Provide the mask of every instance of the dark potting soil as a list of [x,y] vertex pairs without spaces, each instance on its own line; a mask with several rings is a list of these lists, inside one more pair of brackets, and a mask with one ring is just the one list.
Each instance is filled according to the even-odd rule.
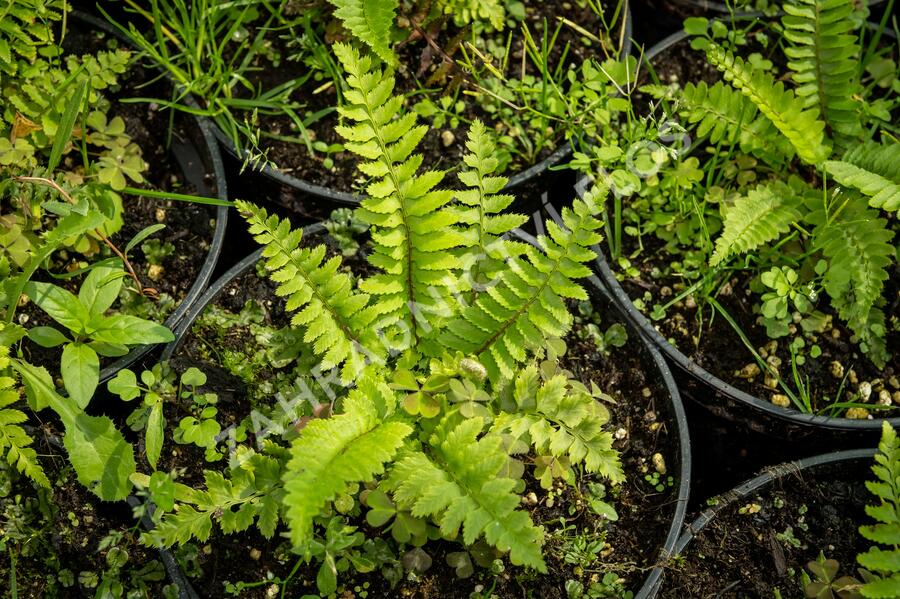
[[[11,597],[10,582],[13,565],[8,555],[15,555],[15,575],[18,597],[22,599],[89,598],[95,597],[96,587],[104,578],[117,579],[129,590],[143,588],[147,590],[141,597],[163,597],[162,588],[169,582],[157,550],[139,544],[135,520],[129,507],[123,502],[102,502],[78,482],[66,459],[59,450],[43,441],[41,431],[37,428],[35,445],[53,489],[39,489],[21,475],[16,474],[6,489],[0,482],[0,526],[9,554],[0,559],[0,596]],[[113,574],[109,559],[113,546],[124,551],[127,557],[118,576]],[[81,579],[82,573],[94,574],[97,578],[92,587],[88,577]],[[102,543],[107,536],[115,537],[114,543]],[[0,481],[11,473],[7,470],[0,473]],[[119,554],[112,562],[120,561],[123,556]]]
[[[186,202],[164,200],[122,194],[123,227],[109,239],[120,251],[138,233],[148,226],[164,224],[165,228],[147,238],[172,245],[174,249],[154,265],[146,256],[140,244],[129,252],[129,261],[143,287],[152,290],[145,294],[148,298],[158,295],[168,299],[156,307],[144,305],[141,316],[162,322],[189,291],[208,256],[215,227],[215,211],[212,207]],[[147,85],[154,77],[153,73],[135,65],[120,79],[121,86],[118,90],[107,95],[112,103],[108,118],[119,116],[125,121],[127,133],[141,149],[143,158],[149,166],[143,184],[128,183],[132,186],[184,194],[197,193],[196,187],[185,179],[185,175],[167,145],[167,137],[170,133],[173,140],[183,141],[203,139],[198,126],[190,120],[179,117],[170,125],[170,115],[153,105],[144,103],[122,103],[117,100],[145,92],[156,93],[164,85],[158,82]],[[67,35],[65,47],[72,52],[85,50],[95,52],[106,47],[105,37],[77,29]],[[26,358],[34,364],[55,367],[60,352],[26,344]],[[86,257],[62,250],[57,255],[51,271],[59,273],[78,266]],[[32,325],[54,325],[52,320],[31,303],[19,310],[20,323],[24,317]],[[76,293],[84,276],[59,281],[39,271],[34,279],[56,283]],[[99,241],[97,255],[87,257],[92,263],[100,258],[115,257],[114,253]],[[132,299],[138,296],[136,282],[130,277],[125,279],[124,286],[133,290]],[[115,360],[101,357],[101,368]],[[213,184],[212,174],[202,176],[207,183]]]
[[[806,362],[797,368],[810,387],[813,411],[823,410],[838,397],[842,401],[849,399],[867,382],[872,392],[863,400],[871,405],[890,396],[893,403],[898,403],[900,359],[896,351],[884,369],[878,369],[851,340],[852,333],[831,309],[829,299],[822,293],[815,307],[831,319],[822,332],[805,335],[803,352]],[[755,367],[755,359],[730,324],[720,315],[712,316],[712,309],[691,298],[676,304],[668,310],[664,319],[653,323],[659,332],[690,359],[719,378],[752,395],[769,400],[777,394],[783,403],[784,392],[765,371]],[[772,373],[778,375],[797,393],[792,371],[791,341],[802,334],[799,325],[795,325],[796,332],[771,342],[764,326],[758,323],[759,295],[750,293],[751,272],[736,272],[716,298],[746,335],[753,347],[768,363]],[[677,258],[665,251],[662,241],[646,235],[640,253],[635,239],[627,236],[623,240],[623,255],[631,256],[632,265],[641,273],[636,277],[622,279],[622,286],[632,299],[641,299],[648,312],[656,304],[665,304],[690,283],[669,268],[669,262]],[[721,79],[718,72],[707,64],[703,53],[691,49],[685,40],[672,46],[652,62],[662,83],[705,80],[709,85]],[[900,317],[900,269],[895,265],[883,294],[888,300],[884,308],[888,324]],[[887,345],[889,349],[900,347],[900,332],[889,324]],[[777,64],[785,62],[782,54],[768,50],[764,56]],[[813,343],[821,349],[821,356],[814,358],[808,354]],[[892,415],[878,408],[871,408],[868,415]],[[748,51],[764,52],[757,43],[748,45]],[[865,418],[865,413],[850,413]],[[843,412],[828,414],[842,417]]]
[[[326,170],[323,164],[324,157],[321,153],[311,156],[305,145],[264,138],[262,146],[269,160],[285,173],[317,185],[346,192],[360,189],[365,182],[356,171],[357,158],[348,152],[341,152],[330,155],[334,165]],[[422,38],[401,45],[398,51],[397,85],[395,93],[412,94],[422,87],[452,95],[459,85],[465,90],[477,92],[477,87],[457,67],[446,80],[428,82],[429,78],[442,64],[442,57]],[[460,117],[463,122],[457,127],[446,126],[431,129],[420,144],[418,152],[424,155],[424,164],[431,169],[451,169],[459,165],[464,154],[467,128],[465,122],[479,118],[489,126],[503,127],[495,115],[488,113],[470,95],[458,94],[467,105]],[[555,31],[559,18],[567,18],[592,32],[599,30],[601,20],[588,8],[580,8],[574,4],[525,0],[527,25],[540,44],[545,18],[551,34]],[[600,52],[596,45],[586,46],[579,34],[563,24],[551,54],[551,65],[558,61],[567,43],[571,45],[566,59],[567,63],[576,65]],[[310,93],[320,82],[300,88],[297,100],[305,104],[305,112],[311,114],[333,108],[337,100],[333,87],[316,94]],[[278,69],[260,68],[258,82],[266,89],[306,74],[305,66],[285,61]],[[331,145],[345,141],[333,130],[338,123],[337,112],[331,112],[309,127],[316,140]],[[260,126],[265,133],[296,136],[290,118],[259,115]],[[544,159],[564,141],[561,130],[533,161],[528,162],[514,155],[506,174],[522,170]],[[465,42],[465,31],[460,31],[451,24],[433,40],[446,52],[453,51],[461,38]],[[521,62],[524,45],[522,34],[513,35],[510,63],[517,65]],[[500,45],[505,45],[506,38],[499,34],[493,34]],[[272,39],[273,46],[277,48],[285,42],[280,39]],[[529,62],[525,72],[536,74]],[[461,58],[461,51],[452,55],[454,60]],[[281,47],[281,55],[286,56],[289,52]]]
[[[545,549],[551,574],[532,577],[504,560],[504,571],[495,577],[479,568],[471,579],[459,580],[445,560],[447,554],[461,549],[459,545],[439,541],[426,546],[434,565],[424,574],[391,588],[380,573],[339,576],[339,593],[351,598],[364,589],[370,597],[418,597],[439,598],[466,597],[475,589],[492,589],[496,597],[565,598],[564,582],[569,578],[582,580],[587,588],[593,574],[614,571],[624,579],[626,588],[636,590],[652,568],[676,507],[678,455],[663,398],[666,388],[649,376],[636,338],[607,356],[599,353],[591,340],[580,338],[580,324],[567,340],[569,349],[563,364],[584,382],[594,381],[617,401],[609,407],[613,416],[607,430],[615,432],[628,480],[607,500],[618,511],[618,522],[603,522],[580,501],[579,493],[567,490],[548,506],[547,494],[530,476],[525,495],[534,498],[524,504],[534,519],[549,530]],[[223,583],[266,581],[269,573],[284,581],[298,559],[281,539],[267,540],[254,530],[235,535],[215,534],[199,553],[201,575],[192,580],[209,598],[224,596]],[[222,367],[215,357],[227,351],[242,351],[250,357],[260,345],[247,327],[233,327],[222,337],[208,327],[196,325],[170,363],[178,373],[191,366],[197,366],[210,377],[202,391],[218,393],[220,423],[242,421],[252,408],[246,383]],[[283,300],[274,298],[274,285],[251,271],[227,285],[215,305],[237,314],[249,300],[256,299],[265,309],[264,323],[277,327],[286,325],[290,316],[283,312]],[[560,517],[583,532],[606,530],[607,543],[597,564],[576,575],[562,554],[562,533],[558,532]],[[159,468],[181,470],[180,483],[201,484],[201,467],[217,468],[219,463],[204,463],[202,449],[167,442]],[[315,579],[318,566],[301,565],[288,588],[288,594],[316,593]],[[659,492],[643,476],[654,471],[653,455],[660,453],[674,481]],[[242,590],[240,597],[265,597],[271,582]],[[384,530],[371,528],[361,519],[352,523],[371,538],[384,535]],[[182,415],[168,408],[167,422],[171,429]],[[260,381],[278,376],[277,368],[259,373]],[[574,503],[578,507],[571,515],[568,508]]]
[[724,506],[713,520],[691,541],[681,558],[667,568],[660,597],[664,599],[771,598],[776,588],[784,599],[799,599],[806,596],[799,580],[801,570],[821,552],[840,563],[840,575],[856,575],[856,555],[871,546],[858,532],[858,525],[870,523],[863,506],[878,503],[866,489],[863,481],[872,477],[868,461],[857,461],[786,474],[763,491],[739,500],[730,492],[717,498],[717,505]]

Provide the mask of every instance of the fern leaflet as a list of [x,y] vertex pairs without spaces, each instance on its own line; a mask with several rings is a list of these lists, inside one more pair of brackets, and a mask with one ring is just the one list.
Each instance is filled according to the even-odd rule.
[[760,114],[755,104],[742,94],[719,82],[710,87],[702,81],[695,85],[689,82],[681,92],[682,106],[682,113],[689,123],[697,124],[697,136],[709,136],[709,143],[717,144],[724,139],[730,141],[737,140],[740,150],[764,160],[771,165],[783,164],[785,157],[793,157],[794,149],[785,138],[779,135],[771,121]]
[[[0,458],[4,457],[10,465],[42,487],[50,488],[50,483],[37,458],[37,453],[29,446],[34,442],[20,425],[27,420],[26,414],[19,410],[9,407],[20,399],[19,393],[15,387],[15,378],[0,375]],[[9,367],[9,348],[5,346],[0,346],[0,374]],[[1,331],[4,325],[0,325]]]
[[717,240],[714,253],[710,260],[711,266],[716,266],[735,254],[749,252],[778,237],[789,230],[791,224],[801,219],[798,199],[792,190],[785,184],[773,183],[759,186],[736,200],[734,204],[725,214],[722,233]]
[[313,420],[304,428],[300,437],[294,441],[284,477],[285,491],[284,503],[290,525],[290,537],[295,546],[306,549],[312,537],[313,519],[351,483],[368,482],[384,472],[384,465],[392,460],[406,437],[412,433],[412,427],[394,414],[397,401],[394,392],[381,380],[376,379],[371,375],[364,375],[358,386],[350,392],[344,401],[344,413],[330,418]]
[[895,249],[890,242],[894,235],[887,227],[886,219],[878,218],[878,213],[857,202],[858,196],[850,194],[842,211],[833,221],[819,226],[814,231],[815,242],[829,260],[829,265],[824,277],[823,285],[839,315],[859,338],[861,348],[877,366],[882,367],[887,360],[886,331],[883,312],[877,307],[888,273],[887,268],[893,261]]
[[878,574],[877,579],[866,583],[860,590],[861,596],[869,598],[884,598],[900,596],[900,442],[895,431],[887,421],[882,424],[882,434],[872,471],[878,480],[865,482],[868,489],[880,501],[880,505],[866,505],[866,513],[878,522],[873,525],[860,526],[859,531],[863,538],[888,548],[871,547],[864,553],[857,555],[857,561],[865,568]]
[[321,366],[323,370],[344,364],[342,376],[345,381],[352,381],[364,367],[367,354],[382,356],[384,347],[377,337],[374,324],[378,314],[377,309],[369,304],[369,295],[354,291],[351,276],[338,272],[342,260],[339,255],[323,262],[326,249],[324,245],[307,248],[300,248],[302,230],[291,230],[290,223],[247,202],[238,200],[235,205],[250,225],[249,229],[255,240],[264,246],[263,255],[272,280],[279,284],[276,294],[287,297],[286,310],[297,312],[292,319],[292,325],[306,327],[304,342],[313,344],[313,349],[322,359]]
[[506,257],[515,252],[514,242],[503,240],[499,237],[520,226],[527,220],[527,216],[511,213],[500,214],[513,202],[513,195],[499,193],[509,181],[506,177],[492,176],[500,164],[495,156],[496,148],[495,143],[481,121],[476,120],[471,127],[466,145],[469,152],[462,160],[468,168],[457,175],[467,189],[457,192],[456,198],[466,207],[459,209],[458,222],[468,226],[466,248],[461,266],[473,288],[472,299],[478,296],[479,287],[493,279]]
[[802,160],[811,164],[818,164],[828,158],[830,151],[824,139],[825,123],[820,120],[817,108],[805,109],[803,100],[796,97],[792,91],[785,88],[782,82],[776,82],[771,75],[747,65],[741,57],[735,55],[711,41],[707,47],[707,57],[709,62],[723,73],[725,80],[751,100],[758,108],[790,142]]
[[855,9],[852,3],[832,0],[791,0],[783,4],[784,37],[789,43],[785,50],[793,80],[797,85],[795,92],[806,108],[817,107],[821,117],[830,128],[837,148],[844,148],[851,140],[861,137],[863,132],[859,116],[859,96],[860,86],[858,77],[859,47],[855,42],[853,13]]
[[869,197],[869,206],[895,212],[900,211],[900,143],[882,144],[870,142],[855,146],[847,152],[842,161],[826,161],[823,168],[833,176],[838,183],[858,190]]
[[377,303],[379,312],[394,319],[417,340],[428,332],[416,318],[417,312],[441,311],[450,305],[450,291],[455,288],[460,261],[454,250],[465,243],[464,236],[453,226],[458,222],[455,212],[445,207],[453,198],[453,191],[433,189],[444,178],[444,171],[428,171],[416,176],[423,158],[413,152],[427,131],[426,126],[416,126],[416,114],[409,112],[395,119],[401,111],[403,97],[391,95],[394,87],[393,74],[372,67],[372,59],[345,45],[335,43],[334,50],[344,67],[350,89],[345,92],[346,104],[338,109],[343,118],[356,122],[354,126],[338,126],[337,130],[347,141],[346,148],[365,159],[358,167],[361,172],[376,179],[367,188],[367,198],[363,200],[356,216],[371,226],[373,249],[369,262],[384,272],[366,279],[360,286],[362,290],[380,298]]
[[429,442],[435,456],[429,456],[421,451],[410,451],[395,464],[386,483],[399,507],[408,510],[416,517],[432,517],[440,527],[442,535],[451,539],[462,526],[463,543],[470,545],[483,535],[487,543],[509,554],[512,564],[532,567],[541,572],[547,572],[541,553],[543,529],[535,526],[526,512],[516,509],[520,504],[519,496],[513,492],[516,481],[499,475],[508,460],[500,435],[485,435],[480,437],[484,424],[482,417],[474,417],[451,427],[450,419],[443,421]]
[[[491,432],[500,433],[508,432],[514,439],[523,440],[533,447],[538,457],[554,459],[566,457],[570,464],[583,464],[587,472],[598,473],[615,483],[625,479],[618,453],[612,448],[613,438],[609,432],[603,431],[603,426],[609,419],[609,413],[580,382],[570,379],[560,372],[545,381],[541,381],[538,369],[532,364],[518,373],[510,391],[517,407],[516,411],[501,413],[494,422]],[[552,469],[547,469],[542,484],[545,488],[552,484]],[[574,476],[569,469],[569,474],[574,482]]]
[[590,276],[591,270],[585,264],[597,256],[591,247],[602,239],[596,230],[603,225],[593,216],[592,209],[582,200],[575,200],[572,207],[562,210],[563,226],[547,221],[548,236],[539,236],[538,241],[542,251],[530,245],[524,247],[522,256],[511,256],[507,262],[507,269],[500,273],[498,280],[448,324],[441,338],[444,345],[467,354],[477,356],[487,369],[492,381],[512,378],[516,365],[527,360],[528,352],[542,348],[547,338],[564,336],[571,327],[572,317],[563,298],[586,300],[588,295],[574,279]]
[[397,61],[391,46],[391,30],[399,0],[328,0],[336,7],[335,14],[355,37],[369,46],[385,63],[392,65]]

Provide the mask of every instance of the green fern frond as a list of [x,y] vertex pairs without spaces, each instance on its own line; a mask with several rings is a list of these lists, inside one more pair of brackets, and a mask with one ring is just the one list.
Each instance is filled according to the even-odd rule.
[[867,514],[878,522],[873,525],[864,525],[858,529],[863,538],[887,547],[881,548],[874,546],[864,553],[857,555],[858,564],[877,574],[877,580],[867,582],[860,590],[863,597],[872,598],[884,598],[900,596],[900,442],[895,431],[887,421],[882,424],[882,434],[872,471],[878,480],[865,482],[868,490],[881,502],[877,505],[867,505],[865,509]]
[[[515,439],[524,441],[533,448],[538,457],[559,458],[566,457],[571,465],[582,464],[587,472],[598,473],[615,483],[622,482],[625,478],[618,452],[612,448],[613,436],[602,429],[609,418],[609,413],[579,381],[573,380],[560,373],[543,382],[536,366],[530,365],[520,371],[511,387],[511,393],[517,409],[512,412],[499,414],[492,427],[492,433],[508,433]],[[549,469],[544,474],[549,478],[553,474]],[[546,488],[552,480],[542,480]]]
[[723,140],[732,143],[736,141],[742,152],[754,155],[772,165],[780,164],[794,155],[793,147],[783,136],[779,135],[771,121],[760,114],[755,104],[743,94],[719,82],[710,87],[703,81],[696,84],[688,83],[681,92],[681,114],[692,124],[696,124],[696,135],[709,137],[710,144],[718,144]]
[[230,470],[228,478],[219,471],[204,471],[205,490],[196,490],[179,483],[175,483],[175,510],[162,516],[154,528],[142,535],[142,541],[146,544],[158,547],[168,547],[189,542],[193,539],[203,542],[209,539],[215,522],[226,535],[244,531],[256,522],[258,528],[265,538],[273,537],[278,522],[280,501],[284,493],[281,487],[281,467],[278,461],[268,456],[254,453],[239,460],[240,467]]
[[291,447],[291,457],[284,476],[285,493],[284,502],[290,527],[290,538],[295,546],[306,549],[312,537],[313,519],[351,483],[368,482],[384,472],[385,465],[392,460],[404,441],[413,431],[412,427],[393,414],[397,403],[395,394],[383,381],[365,374],[358,386],[350,392],[344,401],[344,412],[331,418],[312,420],[302,431]]
[[492,280],[498,270],[504,266],[505,258],[516,252],[514,242],[503,240],[501,236],[527,222],[527,216],[513,213],[501,214],[513,201],[513,195],[500,193],[509,180],[504,177],[492,176],[499,166],[495,142],[481,121],[476,120],[471,126],[466,146],[469,152],[462,159],[468,168],[457,174],[466,189],[457,192],[457,198],[465,207],[458,210],[458,219],[461,224],[468,225],[466,249],[463,256],[462,269],[473,289],[470,299],[476,299],[480,287]]
[[395,464],[386,483],[400,509],[410,510],[415,517],[431,517],[439,525],[443,537],[454,538],[462,526],[463,543],[470,545],[483,535],[487,543],[509,554],[512,564],[531,567],[541,572],[547,572],[541,553],[543,529],[534,525],[527,513],[517,509],[521,500],[513,490],[517,482],[500,474],[509,459],[502,446],[502,438],[495,435],[480,436],[485,424],[481,417],[467,419],[452,427],[445,421],[428,442],[434,453],[431,457],[420,451],[410,451]]
[[823,280],[823,285],[839,315],[859,338],[861,348],[877,366],[882,367],[887,360],[886,331],[883,313],[878,307],[885,282],[889,276],[887,269],[893,262],[896,249],[891,244],[894,234],[887,226],[887,221],[858,201],[859,197],[854,194],[849,196],[845,205],[839,216],[829,223],[821,225],[814,230],[815,243],[829,260],[829,265]]
[[277,295],[287,298],[286,309],[295,313],[292,319],[292,325],[305,327],[304,342],[311,344],[316,354],[322,357],[321,368],[325,370],[344,364],[342,378],[346,381],[353,381],[365,366],[367,356],[384,356],[384,345],[378,340],[374,323],[379,314],[376,308],[369,304],[370,295],[355,292],[350,275],[339,271],[342,261],[340,255],[324,260],[326,249],[324,245],[307,248],[300,247],[302,230],[291,230],[289,221],[281,219],[250,203],[239,200],[234,204],[249,224],[249,230],[257,242],[264,246],[263,255],[271,279],[278,284]]
[[839,184],[857,189],[869,198],[869,206],[895,212],[900,211],[900,143],[880,144],[873,142],[856,145],[846,153],[842,161],[825,161],[824,168]]
[[6,0],[4,8],[0,8],[0,73],[15,75],[19,68],[18,61],[22,60],[29,64],[34,62],[43,49],[50,48],[54,44],[53,22],[61,19],[66,9],[65,0]]
[[592,270],[584,264],[593,260],[597,254],[590,248],[603,238],[595,231],[603,225],[593,216],[592,210],[583,200],[575,200],[572,207],[562,210],[563,226],[547,220],[548,235],[537,238],[540,249],[528,245],[521,256],[512,256],[497,281],[449,322],[440,339],[445,346],[476,357],[485,365],[492,381],[512,378],[517,365],[525,361],[530,353],[545,347],[547,338],[563,337],[571,327],[572,317],[563,298],[586,300],[588,295],[575,279],[590,277]]
[[730,82],[733,87],[748,97],[758,108],[790,142],[801,159],[810,164],[819,164],[829,157],[830,151],[824,136],[825,123],[819,119],[818,108],[806,108],[803,100],[796,97],[792,91],[785,88],[782,82],[776,82],[771,75],[763,71],[756,70],[742,59],[715,43],[710,42],[707,47],[707,60],[722,73],[726,81]]
[[346,148],[366,160],[357,167],[361,172],[376,179],[366,188],[367,194],[356,214],[371,227],[373,252],[368,260],[383,272],[362,281],[360,289],[377,297],[378,312],[395,319],[405,332],[411,332],[416,340],[429,332],[416,317],[417,313],[440,312],[450,305],[451,290],[455,290],[460,261],[454,250],[465,244],[465,238],[455,227],[457,220],[455,212],[445,207],[453,198],[453,191],[433,189],[444,177],[443,171],[427,171],[417,175],[423,157],[413,153],[426,132],[427,126],[416,126],[416,113],[401,113],[403,97],[392,95],[395,80],[392,74],[373,67],[372,59],[345,45],[335,44],[334,49],[345,70],[350,89],[345,92],[345,105],[339,108],[340,115],[355,125],[337,127],[338,133],[347,140]]
[[342,21],[344,26],[358,39],[366,44],[387,64],[394,65],[396,60],[391,44],[391,30],[399,0],[328,0],[336,9],[334,14]]
[[773,183],[759,186],[736,200],[733,206],[729,208],[725,214],[722,233],[716,241],[715,250],[710,260],[710,266],[716,266],[734,255],[751,251],[775,239],[789,230],[791,224],[801,219],[800,202],[794,193],[787,185],[780,183]]
[[[19,410],[8,407],[20,399],[19,393],[15,387],[16,381],[12,377],[0,375],[0,458],[5,458],[9,464],[44,488],[50,488],[50,483],[42,467],[38,461],[36,452],[31,446],[33,440],[20,425],[27,421],[27,415]],[[0,346],[0,373],[4,372],[9,366],[8,347]],[[4,326],[0,325],[0,331]]]
[[859,114],[859,46],[856,41],[853,3],[840,0],[791,0],[782,5],[786,15],[782,17],[785,38],[789,43],[785,50],[793,80],[797,85],[795,92],[806,108],[817,108],[821,117],[831,130],[837,148],[844,148],[850,141],[861,137],[863,132]]

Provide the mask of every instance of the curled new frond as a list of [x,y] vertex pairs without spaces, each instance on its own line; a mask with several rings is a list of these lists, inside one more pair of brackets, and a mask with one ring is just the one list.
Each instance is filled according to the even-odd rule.
[[423,158],[414,152],[428,128],[416,125],[416,114],[402,111],[403,98],[392,94],[394,86],[393,74],[373,66],[373,59],[346,45],[335,44],[334,49],[347,75],[348,89],[345,93],[345,105],[339,108],[342,118],[354,124],[336,127],[339,134],[346,139],[347,149],[365,160],[358,167],[360,172],[374,179],[365,190],[367,194],[356,214],[371,227],[372,251],[369,261],[382,272],[363,281],[360,289],[377,297],[377,308],[380,313],[395,320],[404,331],[412,332],[416,340],[432,329],[423,325],[416,315],[440,314],[453,305],[448,299],[456,288],[460,261],[454,250],[465,243],[462,233],[455,228],[458,216],[446,206],[453,198],[453,191],[435,189],[445,176],[443,171],[426,171],[418,174]]
[[794,192],[785,184],[773,183],[759,186],[736,200],[733,206],[729,208],[725,215],[722,232],[716,243],[715,251],[710,260],[711,266],[716,266],[734,255],[749,252],[775,239],[789,230],[791,224],[801,220],[800,203]]
[[817,108],[806,108],[803,100],[794,95],[792,91],[785,88],[782,82],[776,82],[772,76],[764,71],[756,70],[742,59],[711,41],[707,47],[707,57],[709,62],[723,73],[724,78],[736,89],[749,98],[757,107],[791,143],[799,157],[805,162],[815,165],[827,159],[830,153],[824,137],[825,123],[819,119],[819,112]]
[[784,37],[788,42],[785,52],[793,79],[797,86],[795,92],[806,108],[817,108],[821,117],[830,129],[837,148],[842,148],[853,139],[861,138],[863,132],[859,114],[859,47],[856,41],[853,13],[856,9],[851,2],[828,0],[791,0],[783,4]]
[[386,463],[391,462],[407,436],[413,432],[413,428],[394,414],[397,402],[395,394],[384,381],[366,374],[344,400],[344,412],[327,419],[315,419],[305,426],[299,438],[294,441],[284,477],[286,515],[290,526],[290,537],[294,545],[305,549],[312,538],[313,519],[351,483],[368,482],[384,472]]
[[249,223],[249,230],[257,242],[265,246],[263,253],[271,279],[278,284],[277,295],[287,298],[286,309],[295,312],[291,324],[305,328],[304,341],[313,345],[314,352],[322,358],[321,366],[323,370],[344,365],[343,380],[352,381],[364,367],[367,359],[383,356],[384,348],[377,336],[375,327],[378,311],[369,304],[369,295],[354,291],[352,279],[347,273],[339,272],[342,260],[339,255],[325,260],[326,246],[300,247],[302,230],[292,230],[288,221],[281,219],[250,203],[238,200],[235,205]]
[[509,554],[512,564],[532,567],[543,573],[547,570],[541,554],[543,529],[534,525],[527,513],[518,509],[520,498],[513,490],[517,481],[500,475],[508,460],[500,435],[482,435],[484,420],[476,416],[451,426],[446,422],[440,425],[429,442],[433,455],[427,455],[421,451],[411,451],[402,456],[393,468],[386,484],[399,508],[409,510],[416,517],[430,517],[437,523],[444,537],[453,538],[462,528],[462,541],[470,546],[482,535],[487,543]]
[[878,306],[886,281],[889,276],[887,269],[894,259],[895,249],[891,243],[894,234],[887,226],[887,221],[879,217],[877,211],[866,208],[857,195],[850,193],[845,205],[837,218],[816,228],[814,232],[815,242],[830,262],[823,281],[824,287],[839,315],[859,338],[861,348],[876,365],[883,366],[887,359],[886,337],[887,333],[883,313]]
[[513,378],[517,364],[524,362],[535,351],[547,346],[546,339],[563,336],[571,329],[572,317],[564,299],[587,300],[587,293],[575,280],[590,276],[591,270],[586,264],[597,256],[590,247],[600,242],[601,237],[596,231],[602,224],[594,217],[591,206],[581,200],[576,200],[572,207],[562,210],[562,225],[547,221],[547,235],[538,237],[539,248],[529,245],[524,248],[522,255],[508,257],[507,267],[477,300],[464,308],[460,314],[449,322],[441,338],[445,346],[479,358],[487,368],[492,381]]
[[868,197],[870,206],[894,212],[900,211],[900,144],[880,144],[872,142],[855,146],[849,150],[841,161],[825,161],[824,168],[839,184],[857,189]]

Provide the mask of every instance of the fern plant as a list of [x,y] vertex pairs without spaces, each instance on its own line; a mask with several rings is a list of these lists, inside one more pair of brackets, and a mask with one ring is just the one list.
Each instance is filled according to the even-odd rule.
[[[50,488],[50,483],[42,467],[38,461],[36,451],[31,447],[33,440],[20,425],[27,421],[27,415],[22,411],[11,407],[21,399],[16,378],[4,373],[10,373],[9,347],[5,345],[0,345],[0,458],[5,457],[9,464],[41,486],[46,488]],[[0,323],[0,335],[3,334],[4,325]]]
[[[823,259],[824,269],[806,269],[803,284],[823,285],[835,312],[849,327],[863,351],[877,367],[883,367],[889,357],[886,345],[887,325],[882,311],[884,284],[897,257],[891,246],[894,235],[891,224],[878,211],[896,212],[900,207],[900,143],[870,141],[884,124],[882,111],[872,107],[892,105],[892,96],[875,100],[871,84],[862,85],[866,57],[851,2],[825,0],[790,0],[784,4],[782,39],[788,67],[787,76],[778,76],[762,61],[746,60],[724,46],[719,34],[702,18],[686,22],[686,28],[696,36],[692,45],[703,50],[709,63],[721,72],[725,83],[687,85],[677,96],[681,113],[703,139],[730,152],[747,154],[765,163],[765,168],[756,168],[749,179],[758,183],[733,189],[736,199],[720,203],[723,226],[708,263],[712,269],[731,269],[742,256],[753,255],[760,272],[779,265],[780,255],[766,248],[799,249],[796,260]],[[709,169],[722,169],[722,163],[711,159]],[[787,243],[796,238],[800,246]]]
[[15,77],[20,67],[20,61],[26,64],[34,63],[40,55],[46,57],[54,39],[53,30],[54,22],[61,19],[66,8],[65,0],[9,0],[0,11],[0,85],[3,85],[3,74]]
[[[236,509],[242,526],[253,522],[261,496],[276,496],[294,549],[309,560],[321,555],[320,527],[333,528],[333,513],[345,514],[359,501],[371,527],[389,527],[397,542],[420,544],[439,537],[471,546],[479,542],[508,555],[511,563],[544,572],[543,529],[521,506],[524,466],[520,453],[536,455],[535,476],[547,487],[557,479],[576,486],[575,471],[600,476],[615,484],[625,478],[612,436],[605,428],[609,418],[596,389],[589,390],[556,364],[572,322],[566,300],[588,298],[577,280],[588,275],[599,226],[588,203],[578,200],[535,246],[503,239],[524,217],[502,213],[512,199],[500,192],[507,180],[495,175],[494,144],[480,122],[470,129],[460,191],[437,188],[445,173],[421,170],[423,158],[414,152],[425,131],[393,92],[392,72],[377,67],[373,59],[339,43],[334,48],[348,75],[347,103],[340,111],[347,123],[338,129],[361,160],[358,170],[373,179],[356,215],[371,227],[369,262],[376,272],[358,280],[343,272],[341,255],[326,259],[324,246],[303,247],[299,231],[248,202],[238,204],[256,239],[264,245],[265,265],[295,315],[294,322],[326,366],[341,368],[344,381],[355,385],[333,402],[333,416],[305,421],[287,450],[266,449],[279,465],[278,482],[266,488],[247,483],[246,467],[230,470],[230,486],[218,478],[207,481],[207,491],[176,490],[176,501],[147,541],[165,545],[208,536],[211,524]],[[324,579],[331,580],[326,561]]]
[[876,579],[866,582],[860,589],[861,596],[869,598],[884,598],[900,596],[900,442],[894,429],[885,421],[882,430],[882,434],[872,471],[877,480],[865,482],[868,490],[879,500],[879,504],[866,506],[866,513],[878,523],[859,527],[859,532],[864,538],[877,544],[857,556],[858,563],[875,575]]
[[381,60],[390,65],[394,65],[396,60],[391,41],[391,33],[398,5],[398,0],[328,0],[336,9],[334,13],[342,22],[345,27],[359,40],[367,45]]

